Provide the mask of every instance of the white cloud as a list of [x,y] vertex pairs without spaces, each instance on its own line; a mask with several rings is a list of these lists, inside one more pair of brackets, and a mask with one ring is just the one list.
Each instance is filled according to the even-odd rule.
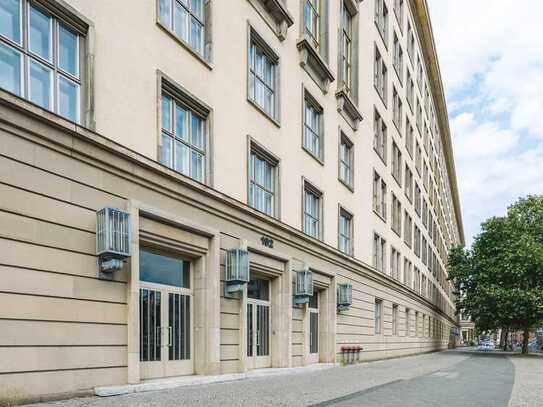
[[472,235],[478,232],[479,224],[489,216],[503,213],[508,205],[522,195],[543,193],[543,50],[541,43],[540,18],[543,13],[543,2],[539,0],[456,0],[452,1],[429,0],[432,21],[451,118],[451,126],[466,233],[469,245]]

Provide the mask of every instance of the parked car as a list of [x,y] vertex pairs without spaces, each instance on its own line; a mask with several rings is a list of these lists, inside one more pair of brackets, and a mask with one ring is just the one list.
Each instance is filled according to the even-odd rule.
[[494,350],[495,348],[495,346],[493,342],[483,342],[479,344],[476,349],[479,350],[483,351],[487,351]]

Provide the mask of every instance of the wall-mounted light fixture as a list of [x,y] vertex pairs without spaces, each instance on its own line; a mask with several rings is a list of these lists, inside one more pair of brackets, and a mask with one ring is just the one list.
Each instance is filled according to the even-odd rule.
[[295,282],[294,304],[301,305],[309,302],[309,298],[313,295],[313,277],[311,272],[307,266],[302,270],[296,271]]
[[226,257],[225,281],[224,288],[224,296],[228,298],[235,298],[237,292],[243,291],[243,286],[249,282],[249,266],[248,251],[244,249],[239,248],[228,250]]
[[130,243],[131,239],[130,218],[130,214],[126,212],[113,208],[106,207],[97,211],[96,249],[100,274],[100,278],[111,279],[113,272],[122,269],[123,263],[130,255]]
[[337,289],[337,307],[338,311],[344,311],[349,309],[352,305],[352,284],[348,283],[344,283],[342,284],[338,284]]

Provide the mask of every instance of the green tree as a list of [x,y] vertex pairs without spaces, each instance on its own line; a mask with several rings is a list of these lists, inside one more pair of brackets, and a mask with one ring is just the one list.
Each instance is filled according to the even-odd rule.
[[527,354],[529,331],[543,321],[543,196],[529,196],[518,201],[508,208],[507,216],[491,218],[482,224],[481,233],[475,237],[471,250],[458,247],[451,250],[448,263],[449,277],[454,282],[456,289],[458,311],[470,316],[480,330],[504,329],[525,331],[522,352]]

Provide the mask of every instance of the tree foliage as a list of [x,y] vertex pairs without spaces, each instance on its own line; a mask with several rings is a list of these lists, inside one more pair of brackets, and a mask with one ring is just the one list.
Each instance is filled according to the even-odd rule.
[[[479,329],[484,330],[502,329],[521,330],[525,332],[543,322],[543,196],[529,196],[519,200],[508,208],[506,216],[490,218],[481,225],[482,232],[475,238],[471,249],[456,247],[451,250],[448,263],[449,277],[455,284],[457,300],[457,310],[470,317]],[[527,334],[523,347],[523,352],[527,351]]]

